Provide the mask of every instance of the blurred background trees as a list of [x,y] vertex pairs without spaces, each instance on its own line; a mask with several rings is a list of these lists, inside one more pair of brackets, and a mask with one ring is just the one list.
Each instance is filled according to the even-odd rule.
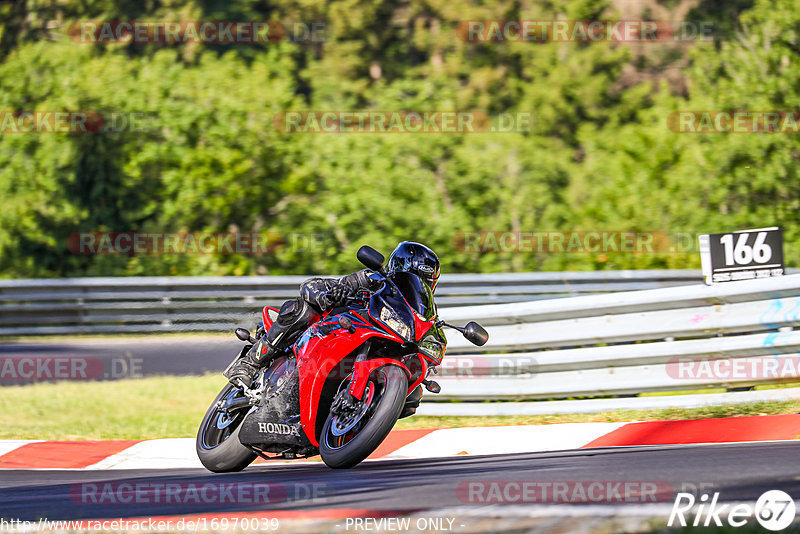
[[[149,121],[143,130],[85,135],[0,133],[0,275],[8,277],[107,275],[334,273],[356,268],[355,251],[365,242],[387,252],[401,239],[425,241],[439,253],[445,271],[482,272],[567,269],[698,268],[697,252],[653,254],[579,254],[463,253],[456,244],[459,231],[649,231],[693,234],[775,225],[785,229],[787,264],[798,265],[800,195],[798,134],[678,134],[666,126],[672,110],[800,110],[800,4],[792,0],[594,2],[589,0],[472,1],[304,0],[8,0],[0,8],[0,110],[87,110],[144,113]],[[482,110],[490,114],[529,112],[536,118],[531,130],[514,133],[428,134],[283,134],[272,126],[272,117],[283,110]],[[456,36],[459,19],[560,19],[687,20],[714,24],[714,39],[663,43],[467,43]],[[259,44],[75,43],[67,34],[74,20],[275,20],[293,32],[313,23],[324,24],[324,42],[299,38]],[[283,246],[266,255],[74,255],[66,248],[69,234],[92,231],[165,232],[272,232],[304,239],[307,246]]]

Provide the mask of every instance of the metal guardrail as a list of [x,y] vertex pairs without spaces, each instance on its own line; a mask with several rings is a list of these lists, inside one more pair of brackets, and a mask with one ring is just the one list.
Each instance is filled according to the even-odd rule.
[[[278,305],[287,299],[297,296],[298,288],[307,276],[258,276],[254,277],[137,277],[0,280],[0,335],[200,331],[229,331],[237,325],[252,323],[264,305]],[[498,304],[587,295],[603,295],[614,292],[668,287],[695,283],[702,279],[699,271],[685,270],[648,271],[553,272],[497,274],[443,274],[437,289],[437,301],[440,307]]]
[[[419,413],[446,415],[472,415],[577,411],[576,405],[608,408],[667,406],[670,402],[683,406],[725,402],[749,402],[762,399],[800,398],[800,388],[779,392],[742,392],[714,395],[649,398],[630,396],[644,393],[714,388],[745,389],[760,385],[800,381],[800,333],[792,329],[800,324],[800,274],[710,286],[699,284],[700,274],[694,271],[621,271],[586,273],[535,273],[443,276],[437,295],[442,318],[456,324],[476,319],[487,327],[491,340],[483,347],[475,347],[453,332],[439,380],[443,393],[426,397]],[[225,278],[92,278],[61,280],[0,280],[0,334],[51,334],[85,332],[147,332],[201,330],[230,330],[234,325],[251,323],[264,304],[277,304],[295,295],[304,277],[237,277]],[[681,375],[681,363],[691,366],[693,361],[705,362],[712,372]],[[711,366],[714,361],[728,362],[728,370],[743,362],[746,373],[725,372]],[[617,398],[574,401],[568,399],[601,396]],[[758,372],[746,372],[747,365]],[[490,403],[486,400],[515,402]]]
[[[461,401],[558,399],[712,388],[741,388],[786,382],[800,382],[800,333],[791,329],[800,324],[800,274],[710,286],[700,285],[496,306],[469,307],[441,310],[442,318],[454,323],[474,318],[488,327],[490,342],[478,349],[456,335],[451,338],[441,380],[442,393],[431,400],[457,400]],[[492,409],[464,403],[458,407],[427,408],[424,413],[455,414],[481,414]],[[669,397],[659,401],[666,405]]]
[[456,403],[428,402],[427,396],[417,411],[417,415],[440,416],[500,416],[545,415],[561,413],[588,413],[621,410],[653,410],[673,408],[693,408],[745,403],[799,401],[800,397],[800,388],[794,387],[767,390],[659,396],[621,397],[592,399],[521,402]]

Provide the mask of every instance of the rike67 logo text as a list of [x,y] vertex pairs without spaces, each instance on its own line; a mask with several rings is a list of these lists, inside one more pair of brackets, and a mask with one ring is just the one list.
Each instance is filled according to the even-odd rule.
[[667,525],[668,527],[677,526],[685,527],[689,525],[696,527],[701,526],[707,527],[712,526],[722,527],[725,521],[732,527],[741,527],[752,523],[753,518],[763,528],[770,531],[780,531],[785,529],[793,523],[796,515],[796,505],[793,499],[787,493],[780,490],[768,490],[759,497],[754,506],[748,503],[726,503],[722,504],[718,503],[720,492],[715,492],[710,497],[708,493],[701,494],[697,500],[693,494],[681,492],[677,494]]

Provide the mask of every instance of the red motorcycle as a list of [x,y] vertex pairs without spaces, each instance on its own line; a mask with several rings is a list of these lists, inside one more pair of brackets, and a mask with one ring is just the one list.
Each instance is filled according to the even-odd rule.
[[[215,472],[241,471],[258,456],[268,459],[293,459],[320,455],[325,463],[332,468],[350,468],[367,458],[383,441],[403,412],[408,397],[420,384],[433,394],[440,391],[439,384],[427,379],[429,372],[441,363],[446,347],[443,326],[457,329],[472,343],[481,346],[488,340],[488,333],[474,321],[462,328],[449,325],[438,319],[432,291],[416,275],[402,272],[387,274],[383,268],[383,255],[366,245],[357,252],[358,260],[375,272],[381,283],[377,290],[351,298],[347,305],[322,314],[290,347],[262,370],[249,389],[228,384],[219,394],[205,415],[197,435],[196,447],[199,458],[206,468]],[[254,339],[246,329],[235,329],[238,338],[249,343],[234,360],[244,356],[254,345],[258,351],[265,345],[263,333],[268,330],[279,310],[265,306],[261,339]]]

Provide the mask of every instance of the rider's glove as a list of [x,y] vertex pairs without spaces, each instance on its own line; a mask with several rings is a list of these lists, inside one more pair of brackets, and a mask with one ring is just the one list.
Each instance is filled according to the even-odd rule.
[[330,309],[345,304],[350,292],[349,287],[344,284],[334,284],[326,293],[325,298]]

